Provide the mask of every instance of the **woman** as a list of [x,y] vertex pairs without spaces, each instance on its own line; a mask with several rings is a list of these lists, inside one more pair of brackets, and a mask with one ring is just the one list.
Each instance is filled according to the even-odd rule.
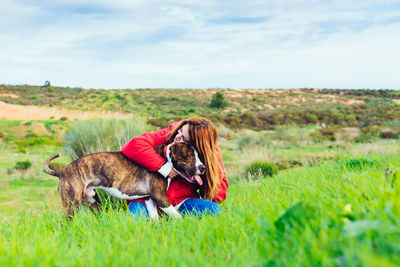
[[[173,206],[179,210],[183,214],[190,213],[200,215],[204,213],[218,214],[222,211],[218,204],[226,199],[228,185],[222,161],[222,155],[217,144],[217,134],[216,129],[212,122],[204,118],[192,118],[173,123],[168,128],[159,130],[151,133],[145,133],[132,139],[123,146],[121,152],[131,160],[143,166],[151,172],[158,172],[166,178],[172,178],[171,182],[167,192],[167,196]],[[172,168],[171,164],[165,161],[153,148],[159,145],[172,143],[173,142],[185,142],[193,145],[199,154],[200,160],[204,163],[206,170],[202,176],[203,184],[202,186],[190,183],[186,180],[178,175]],[[148,216],[148,212],[143,198],[136,200],[128,201],[129,209],[134,217]]]

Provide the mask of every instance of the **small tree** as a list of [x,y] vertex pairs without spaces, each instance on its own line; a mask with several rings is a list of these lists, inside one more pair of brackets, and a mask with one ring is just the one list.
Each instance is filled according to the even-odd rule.
[[212,97],[210,104],[210,107],[220,109],[226,108],[224,107],[228,106],[229,102],[225,99],[225,95],[224,94],[220,92],[216,92]]
[[32,165],[32,163],[28,160],[24,161],[20,161],[16,162],[15,167],[14,165],[14,169],[19,170],[25,170],[29,169]]

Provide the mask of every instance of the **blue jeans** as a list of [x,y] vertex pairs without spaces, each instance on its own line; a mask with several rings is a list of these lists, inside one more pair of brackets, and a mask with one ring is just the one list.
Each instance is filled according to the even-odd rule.
[[[182,215],[190,215],[201,216],[205,214],[214,215],[218,215],[222,212],[220,206],[216,203],[212,201],[201,199],[195,198],[185,200],[178,210]],[[129,210],[134,219],[140,219],[141,217],[148,218],[148,212],[145,204],[138,202],[133,202],[129,204]]]

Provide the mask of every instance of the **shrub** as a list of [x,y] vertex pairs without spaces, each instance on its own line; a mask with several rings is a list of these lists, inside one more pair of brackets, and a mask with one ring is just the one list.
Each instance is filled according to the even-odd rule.
[[29,169],[32,165],[32,163],[28,160],[24,161],[20,161],[16,162],[15,167],[14,165],[14,169],[19,170],[25,170]]
[[[23,153],[25,153],[27,148],[29,147],[33,147],[43,145],[55,145],[59,144],[58,141],[52,140],[51,137],[47,136],[44,136],[38,137],[31,136],[25,139],[12,141],[17,146],[17,150]],[[32,133],[33,135],[35,134],[33,133]]]
[[229,105],[228,101],[225,99],[225,95],[224,94],[220,92],[216,92],[212,97],[210,104],[210,107],[220,109],[222,109]]
[[256,142],[256,137],[255,137],[251,135],[246,135],[242,137],[237,141],[238,148],[241,150],[245,147],[252,145],[254,145]]
[[342,167],[344,167],[347,169],[357,170],[361,170],[367,168],[373,167],[373,166],[377,165],[376,161],[374,159],[366,158],[362,158],[358,159],[356,158],[354,159],[345,160],[341,161],[337,161],[337,164]]
[[275,129],[272,133],[271,138],[278,141],[281,141],[282,144],[286,146],[297,146],[304,142],[305,141],[309,140],[309,139],[307,131],[298,128],[294,125],[287,125],[283,126],[279,126],[275,127]]
[[399,134],[393,131],[383,131],[382,133],[381,131],[380,137],[386,139],[397,139],[399,135]]
[[[93,119],[95,120],[81,121],[75,121],[69,130],[65,133],[64,142],[65,149],[70,156],[75,159],[87,154],[104,151],[119,151],[124,144],[133,137],[148,131],[147,125],[141,120],[119,120],[107,119],[109,120]],[[125,201],[111,197],[110,195],[100,191],[97,192],[104,208],[118,208],[125,209],[126,207]]]
[[29,132],[25,135],[25,138],[36,138],[40,136],[38,134],[31,131],[27,131]]
[[169,126],[169,120],[167,118],[153,117],[148,119],[147,122],[148,123],[154,126],[161,128],[165,128]]
[[141,120],[121,120],[109,119],[105,120],[99,119],[92,119],[94,120],[82,121],[75,121],[69,130],[65,133],[64,140],[64,146],[67,153],[74,159],[76,159],[84,155],[97,152],[106,151],[119,151],[126,142],[135,136],[147,131],[147,125]]
[[324,135],[318,130],[316,131],[314,131],[309,134],[310,137],[314,142],[319,143],[325,140],[326,139]]
[[360,136],[355,138],[354,140],[359,143],[371,141],[376,139],[379,137],[380,137],[381,132],[381,128],[378,126],[374,125],[370,125],[361,129],[361,133]]
[[256,116],[257,115],[251,112],[245,112],[245,113],[240,116],[242,117],[240,117],[244,125],[252,128],[256,128],[261,126],[262,125],[262,121]]
[[317,122],[318,120],[318,119],[317,115],[310,113],[309,113],[305,115],[305,119],[308,125],[309,124],[313,124]]
[[[238,129],[243,127],[242,122],[239,116],[231,113],[230,113],[226,115],[224,115],[221,119],[221,121],[230,128],[234,129]],[[217,119],[219,118],[215,118],[215,120]]]
[[69,119],[68,118],[64,116],[63,115],[60,119],[61,121],[65,121]]
[[248,176],[252,177],[261,178],[267,176],[272,176],[278,173],[277,172],[275,165],[273,163],[262,161],[256,161],[252,163],[246,168],[246,172]]
[[396,129],[400,129],[400,120],[394,119],[395,120],[391,120],[387,122],[386,126]]
[[335,132],[336,130],[332,128],[320,128],[319,131],[323,136],[327,137],[331,137],[335,135]]
[[284,160],[275,163],[275,166],[278,171],[283,170],[289,169],[297,167],[302,167],[307,165],[309,163],[305,163],[295,160]]

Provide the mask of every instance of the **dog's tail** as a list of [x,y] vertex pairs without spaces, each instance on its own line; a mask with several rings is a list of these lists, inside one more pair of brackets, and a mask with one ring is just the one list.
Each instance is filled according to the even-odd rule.
[[56,155],[55,155],[46,160],[45,164],[44,165],[44,172],[45,172],[51,175],[55,176],[60,177],[61,173],[61,171],[57,170],[50,169],[49,164],[50,161],[54,159],[59,157],[62,154],[58,154]]

